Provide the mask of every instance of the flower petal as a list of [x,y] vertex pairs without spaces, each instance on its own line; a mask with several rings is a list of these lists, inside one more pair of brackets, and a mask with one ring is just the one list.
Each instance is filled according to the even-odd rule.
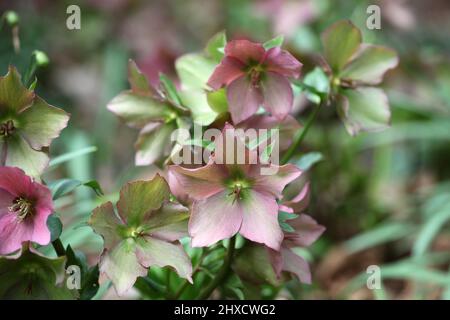
[[282,197],[282,192],[285,186],[300,176],[302,172],[299,168],[292,164],[287,164],[282,166],[270,165],[274,170],[275,174],[269,175],[260,175],[261,167],[257,166],[252,167],[250,174],[254,179],[253,189],[273,195],[273,197],[280,198]]
[[242,208],[243,216],[242,225],[239,231],[241,235],[250,240],[255,242],[262,243],[275,250],[279,250],[281,242],[283,238],[283,233],[278,221],[278,205],[274,197],[270,194],[253,191],[250,191],[243,194],[243,199],[238,200]]
[[169,266],[174,268],[180,277],[187,279],[189,282],[193,283],[192,278],[192,266],[189,258],[185,252],[182,246],[178,244],[174,244],[151,237],[146,237],[137,239],[137,250],[136,252],[139,263],[145,267],[157,266],[162,267]]
[[33,149],[39,150],[43,147],[48,147],[53,139],[57,138],[62,130],[66,127],[70,116],[63,110],[47,104],[43,99],[36,97],[32,106],[20,114],[19,119],[21,123],[20,132]]
[[227,191],[223,191],[201,201],[194,202],[191,217],[189,223],[189,233],[192,238],[192,247],[200,247],[212,245],[218,241],[231,237],[236,234],[241,226],[243,215],[242,208],[239,201],[234,201],[234,197],[229,196]]
[[174,241],[179,239],[182,237],[187,235],[187,226],[189,215],[189,210],[185,207],[176,203],[169,202],[164,204],[160,209],[151,213],[147,218],[148,219],[145,223],[145,227],[152,237],[168,241]]
[[296,275],[300,282],[307,284],[311,284],[311,274],[309,266],[307,262],[303,258],[296,254],[290,249],[283,248],[282,251],[283,267],[283,271],[287,271]]
[[380,83],[385,72],[397,66],[399,60],[395,51],[386,47],[373,45],[361,45],[360,48],[352,60],[344,69],[340,75],[341,78],[351,79],[352,80],[361,82],[368,85],[375,85]]
[[266,76],[261,82],[262,89],[264,98],[264,108],[279,120],[283,120],[289,113],[292,109],[293,103],[293,91],[290,83],[285,76],[272,72],[267,72]]
[[270,49],[266,53],[265,62],[268,71],[277,73],[288,77],[297,78],[299,77],[302,64],[293,56],[287,51],[279,49],[281,47],[275,47]]
[[6,140],[7,153],[5,166],[11,166],[18,167],[25,171],[26,174],[33,177],[39,177],[46,167],[47,167],[49,160],[47,153],[43,151],[37,151],[32,148],[24,139],[17,134],[14,134]]
[[5,190],[15,198],[20,196],[29,195],[32,193],[33,187],[33,182],[29,176],[25,175],[24,171],[16,167],[0,167],[0,188]]
[[8,73],[4,77],[0,77],[0,107],[1,113],[18,113],[22,111],[31,105],[35,96],[33,92],[24,87],[21,81],[21,77],[16,68],[9,65]]
[[239,77],[244,75],[244,71],[245,65],[240,61],[235,58],[231,57],[224,57],[219,65],[215,69],[213,73],[207,82],[208,86],[215,90],[217,90],[224,86],[226,86]]
[[347,130],[351,135],[355,135],[362,131],[372,132],[384,130],[388,127],[390,123],[391,113],[389,108],[388,99],[383,90],[376,88],[367,87],[363,88],[342,90],[342,94],[337,97],[337,107],[338,113],[344,123]]
[[284,189],[283,194],[283,205],[291,208],[293,212],[301,212],[307,208],[309,204],[310,192],[310,185],[309,180],[308,182],[303,175],[291,183]]
[[110,250],[115,246],[121,241],[121,237],[119,235],[119,228],[124,225],[122,221],[117,216],[114,210],[113,206],[111,202],[106,202],[93,210],[93,212],[88,222],[88,223],[94,230],[97,234],[101,235],[104,241],[104,247],[109,250]]
[[222,183],[227,176],[227,173],[222,166],[215,164],[212,160],[208,164],[200,168],[190,169],[175,165],[170,166],[169,169],[171,173],[178,183],[183,187],[185,192],[193,199],[200,200],[207,198],[225,189]]
[[118,211],[120,216],[125,223],[130,226],[141,226],[148,218],[153,210],[159,209],[163,203],[169,199],[170,191],[168,184],[158,173],[152,180],[146,181],[137,181],[126,184],[120,191],[120,198],[117,204]]
[[322,234],[325,230],[324,226],[318,224],[314,219],[307,215],[303,214],[296,218],[288,221],[289,225],[291,225],[295,230],[295,232],[285,232],[285,239],[283,245],[290,247],[308,247],[318,239]]
[[137,244],[133,239],[129,238],[120,242],[112,251],[105,251],[100,262],[100,272],[106,275],[112,282],[119,296],[122,295],[132,287],[136,281],[137,277],[147,275],[147,269],[139,263],[136,251]]
[[229,105],[229,111],[234,124],[237,124],[247,119],[254,114],[255,114],[259,107],[263,102],[263,96],[259,87],[257,87],[251,83],[247,76],[243,76],[236,79],[228,86],[227,91],[227,97]]
[[263,58],[265,54],[265,50],[261,43],[256,43],[246,40],[233,40],[228,42],[225,48],[225,56],[229,56],[235,58],[239,60],[246,65],[250,63],[259,63]]
[[4,209],[0,211],[0,255],[7,255],[12,253],[18,250],[22,247],[23,242],[31,240],[33,233],[33,224],[28,222],[24,223],[19,222],[15,213],[12,213]]
[[171,135],[176,128],[174,124],[167,124],[156,122],[149,124],[142,129],[135,145],[136,151],[135,162],[136,166],[143,166],[150,165],[170,154],[171,148],[173,144],[171,140]]
[[163,121],[170,111],[169,107],[165,104],[153,98],[136,94],[130,91],[126,91],[121,93],[110,101],[107,106],[108,109],[119,117],[130,126],[141,128],[151,121]]
[[361,32],[348,20],[343,20],[337,22],[328,28],[322,35],[322,40],[325,58],[335,73],[338,73],[346,64],[358,49],[362,41]]

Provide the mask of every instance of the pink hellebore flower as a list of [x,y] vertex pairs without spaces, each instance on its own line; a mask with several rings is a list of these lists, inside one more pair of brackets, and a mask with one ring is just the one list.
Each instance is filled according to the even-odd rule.
[[235,40],[229,42],[225,47],[225,56],[215,70],[208,81],[208,85],[215,90],[226,87],[230,113],[234,124],[238,124],[253,115],[261,105],[277,119],[283,120],[292,109],[293,99],[293,92],[288,77],[298,78],[302,64],[288,52],[276,47],[266,50],[261,43],[254,43],[247,40]]
[[[281,198],[284,187],[293,180],[300,176],[301,172],[297,167],[291,164],[280,166],[272,164],[265,167],[276,173],[272,175],[261,175],[263,165],[257,163],[241,164],[235,163],[228,164],[218,160],[218,150],[223,150],[224,145],[229,146],[230,136],[236,140],[232,126],[225,126],[224,132],[215,140],[216,146],[215,153],[211,158],[208,164],[200,168],[190,169],[175,165],[170,167],[171,174],[190,196],[193,200],[192,212],[189,223],[189,233],[192,238],[192,247],[208,246],[239,233],[246,238],[255,242],[262,243],[275,250],[279,250],[283,237],[283,233],[278,221],[278,206],[277,199]],[[245,148],[246,152],[250,154],[250,150]],[[224,159],[227,154],[222,154]]]
[[314,219],[307,215],[303,214],[299,216],[299,217],[289,221],[289,223],[295,231],[293,232],[285,232],[283,241],[280,250],[276,251],[268,248],[270,261],[277,276],[280,277],[283,270],[284,271],[295,274],[302,283],[311,284],[311,275],[308,263],[301,257],[292,251],[292,248],[299,247],[307,247],[316,241],[325,230],[325,228],[317,223]]
[[21,248],[23,242],[32,241],[44,246],[50,242],[50,232],[47,226],[47,219],[53,210],[52,196],[50,190],[43,185],[34,181],[20,169],[12,167],[0,167],[0,255],[6,255],[15,252]]

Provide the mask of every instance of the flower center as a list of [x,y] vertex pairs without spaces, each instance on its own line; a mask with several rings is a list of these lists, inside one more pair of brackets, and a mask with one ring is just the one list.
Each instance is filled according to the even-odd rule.
[[165,118],[165,122],[166,124],[171,122],[177,119],[178,116],[177,113],[172,111],[167,114]]
[[252,86],[257,87],[255,88],[259,87],[260,82],[261,80],[262,74],[264,71],[264,67],[259,64],[250,68],[249,73],[249,75]]
[[12,135],[15,130],[14,122],[11,120],[9,120],[4,123],[0,125],[0,136],[8,137],[8,136]]
[[20,197],[14,200],[12,205],[8,208],[11,213],[16,213],[19,220],[22,221],[28,216],[32,215],[34,212],[34,210],[32,202],[26,199]]
[[238,200],[242,199],[242,191],[250,188],[250,184],[246,181],[242,180],[236,180],[229,185],[229,189],[232,191],[227,195],[234,197],[233,202],[233,203]]

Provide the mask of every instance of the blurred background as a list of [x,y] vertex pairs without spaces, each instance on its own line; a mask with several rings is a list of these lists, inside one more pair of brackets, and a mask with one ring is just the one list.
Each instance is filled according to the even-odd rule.
[[[400,66],[386,75],[383,86],[388,94],[393,115],[391,128],[381,133],[360,135],[355,138],[348,136],[333,107],[322,110],[301,148],[302,152],[320,152],[323,158],[308,171],[311,180],[312,198],[308,213],[328,229],[306,254],[312,265],[313,285],[307,286],[292,280],[280,289],[264,288],[262,298],[332,299],[450,299],[450,40],[450,3],[446,0],[422,1],[400,1],[262,0],[258,1],[240,0],[207,1],[203,0],[87,0],[83,1],[17,0],[1,0],[0,11],[15,10],[20,16],[19,33],[20,51],[14,51],[11,28],[4,25],[0,32],[0,72],[5,75],[9,63],[16,65],[23,74],[27,68],[32,51],[39,48],[50,57],[50,65],[38,73],[37,93],[50,103],[72,113],[70,125],[52,145],[51,156],[95,146],[97,151],[48,169],[44,179],[51,180],[66,177],[84,181],[97,179],[108,196],[98,200],[89,190],[81,189],[57,201],[57,208],[65,227],[62,241],[84,251],[94,263],[102,249],[101,239],[83,225],[93,208],[105,199],[116,199],[118,190],[126,181],[140,177],[152,177],[157,167],[134,167],[133,145],[138,132],[128,128],[106,109],[106,102],[128,87],[126,68],[128,59],[133,58],[152,83],[157,83],[160,71],[176,80],[174,60],[184,53],[202,50],[208,39],[220,30],[226,30],[229,39],[242,37],[262,42],[282,33],[285,37],[284,47],[304,63],[304,74],[312,69],[321,51],[320,34],[329,25],[342,18],[350,19],[362,30],[365,42],[382,44],[396,49],[400,57]],[[375,3],[381,7],[381,30],[366,29],[367,6]],[[81,30],[66,29],[67,7],[76,3],[81,9]],[[368,265],[381,266],[382,289],[370,290],[366,287]],[[296,118],[303,122],[310,106],[306,99],[298,97],[295,108]],[[52,248],[43,248],[51,254]]]

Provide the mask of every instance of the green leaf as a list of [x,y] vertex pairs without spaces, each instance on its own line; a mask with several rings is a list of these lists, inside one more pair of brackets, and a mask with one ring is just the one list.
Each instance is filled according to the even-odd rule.
[[147,79],[146,78],[139,69],[134,61],[130,59],[128,63],[128,80],[130,84],[132,91],[138,93],[144,94],[152,92],[151,91],[150,86]]
[[300,169],[305,171],[310,169],[313,165],[322,160],[323,160],[323,156],[322,153],[318,152],[312,152],[304,154],[300,157],[298,161],[296,161],[296,164]]
[[338,96],[336,101],[338,113],[346,128],[349,133],[354,136],[362,131],[369,132],[375,132],[383,130],[389,127],[391,114],[387,97],[383,90],[371,87],[362,87],[357,89],[347,89],[341,90],[341,95]]
[[210,125],[217,118],[218,114],[214,109],[208,102],[208,97],[206,92],[202,90],[187,90],[179,93],[183,104],[192,112],[193,121],[197,124],[204,126]]
[[292,226],[291,227],[287,221],[290,220],[297,218],[299,216],[296,214],[290,213],[282,211],[279,211],[278,215],[278,219],[280,226],[284,231],[289,232],[295,232],[295,230]]
[[224,88],[214,91],[208,91],[207,94],[207,101],[212,110],[219,114],[222,114],[228,112],[228,101],[226,96],[226,92],[225,88]]
[[53,214],[49,216],[47,220],[47,225],[50,231],[51,235],[51,242],[52,242],[59,238],[62,232],[63,226],[61,221],[57,215]]
[[160,81],[160,82],[169,101],[170,101],[176,105],[179,106],[183,105],[182,104],[180,98],[178,94],[175,86],[171,79],[170,79],[165,75],[161,73],[159,77]]
[[58,199],[74,190],[78,187],[82,186],[86,186],[90,188],[99,196],[103,195],[102,190],[98,182],[94,180],[84,183],[79,180],[71,179],[62,179],[53,181],[48,184],[49,189],[52,191],[53,199],[54,200]]
[[53,167],[58,165],[72,160],[84,155],[92,153],[98,151],[97,147],[93,146],[89,146],[81,149],[63,154],[53,158],[54,159],[50,160],[49,167]]
[[211,140],[197,139],[187,139],[184,144],[186,145],[190,145],[199,146],[203,148],[207,149],[214,152],[215,146],[214,142],[210,141]]
[[362,38],[360,30],[354,26],[352,22],[348,20],[343,20],[337,22],[324,31],[322,35],[322,40],[325,58],[333,70],[337,74],[345,66],[352,56],[358,49],[362,41]]
[[182,56],[176,60],[175,67],[182,84],[182,90],[202,90],[207,89],[206,83],[213,72],[216,65],[214,61],[207,58],[200,54],[188,54]]
[[266,41],[263,45],[263,47],[267,50],[268,50],[275,47],[281,47],[284,41],[284,36],[282,35],[280,35],[270,40]]
[[83,184],[83,185],[88,187],[92,189],[96,194],[98,196],[103,196],[104,194],[104,193],[99,183],[95,180],[91,180]]
[[226,46],[227,40],[225,31],[221,31],[212,37],[208,42],[205,50],[208,55],[215,61],[218,62],[223,58],[224,54],[224,47]]
[[382,46],[368,45],[363,45],[357,54],[348,65],[347,65],[339,76],[341,78],[349,79],[367,84],[374,85],[380,83],[385,72],[397,66],[398,62],[398,56],[394,50]]

